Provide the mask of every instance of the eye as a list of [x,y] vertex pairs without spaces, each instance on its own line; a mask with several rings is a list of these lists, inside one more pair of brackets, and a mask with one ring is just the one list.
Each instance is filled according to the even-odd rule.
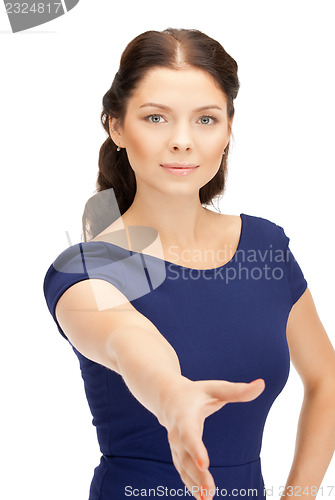
[[[201,117],[200,120],[213,120],[211,121],[216,122],[218,121],[215,117],[207,115],[205,115]],[[202,124],[206,125],[211,124],[207,122],[209,121],[205,122],[202,122]]]
[[[159,118],[163,118],[161,115],[155,114],[151,114],[153,115],[150,115],[144,118],[146,120],[150,122],[151,123],[163,123],[159,121]],[[155,118],[155,119],[154,121],[150,120],[150,118]],[[157,119],[158,117],[158,120],[156,120]]]

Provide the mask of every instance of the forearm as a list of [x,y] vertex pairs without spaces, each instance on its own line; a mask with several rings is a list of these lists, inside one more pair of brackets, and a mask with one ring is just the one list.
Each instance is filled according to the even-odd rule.
[[130,391],[140,403],[155,415],[160,423],[164,426],[164,416],[162,404],[167,391],[178,384],[181,384],[189,379],[182,376],[179,361],[176,352],[164,337],[161,338],[154,333],[137,327],[123,327],[113,331],[110,344],[117,367],[117,371],[123,378]]
[[320,486],[334,452],[335,446],[335,389],[324,386],[305,394],[299,420],[294,458],[293,462],[286,485],[287,489],[285,494],[280,498],[292,499],[296,495],[305,500],[310,499],[315,499],[316,491]]

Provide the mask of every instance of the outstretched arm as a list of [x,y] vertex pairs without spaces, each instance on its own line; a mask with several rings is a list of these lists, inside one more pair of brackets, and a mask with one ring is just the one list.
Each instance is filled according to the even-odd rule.
[[[172,346],[146,317],[138,312],[114,286],[103,280],[88,279],[71,286],[60,298],[56,307],[56,314],[58,321],[74,347],[86,357],[115,371],[121,375],[129,389],[139,402],[155,415],[160,423],[166,428],[173,462],[182,480],[193,496],[200,500],[200,493],[210,493],[202,498],[213,498],[216,485],[209,470],[209,457],[202,439],[204,419],[221,408],[227,403],[240,401],[245,402],[255,399],[264,389],[264,381],[255,381],[251,383],[236,383],[218,380],[207,380],[193,381],[181,375],[178,357]],[[104,310],[97,309],[97,303],[104,304]]]
[[313,299],[308,287],[305,292],[292,308],[289,317],[287,327],[287,339],[292,361],[304,384],[304,398],[298,424],[295,452],[291,469],[286,484],[286,491],[281,498],[290,499],[294,498],[315,499],[316,495],[333,455],[335,448],[335,352],[317,313]]

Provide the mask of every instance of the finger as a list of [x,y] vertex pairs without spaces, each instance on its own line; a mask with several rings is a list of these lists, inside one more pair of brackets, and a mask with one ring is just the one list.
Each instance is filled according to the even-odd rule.
[[178,454],[176,452],[173,457],[173,463],[183,482],[192,495],[198,500],[202,500],[200,496],[200,489],[197,484],[197,480],[196,482],[192,476],[191,476],[186,468],[182,466],[181,460]]
[[207,392],[213,397],[220,400],[227,402],[245,402],[250,401],[258,397],[263,391],[265,387],[265,383],[263,379],[258,379],[250,383],[236,382],[222,381],[218,381],[214,380],[208,381],[208,387]]
[[[246,391],[245,395],[242,395],[242,399],[239,399],[239,401],[250,401],[255,399],[264,391],[265,387],[265,383],[263,379],[258,379],[246,384],[242,383],[240,385],[245,386],[244,389]],[[243,386],[241,390],[243,391]]]
[[206,483],[195,484],[194,482],[186,470],[183,470],[180,476],[185,485],[192,495],[192,496],[198,500],[203,500],[207,499],[212,498],[213,493],[210,493],[216,490],[214,489],[216,488],[209,488],[206,484]]
[[[191,493],[198,492],[196,485],[205,484],[210,491],[215,491],[215,484],[212,476],[208,469],[209,465],[209,459],[206,447],[204,445],[201,438],[198,446],[194,446],[194,435],[196,435],[195,428],[196,426],[193,425],[179,435],[179,440],[178,444],[174,443],[170,443],[171,452],[174,465],[181,477],[186,479],[184,480],[186,485],[190,490],[189,485],[193,486]],[[200,456],[202,457],[199,463],[197,460]],[[189,450],[197,450],[197,452],[193,452]]]
[[[178,450],[178,458],[180,465],[184,468],[195,484],[199,485],[203,484],[207,485],[208,490],[215,491],[215,482],[209,470],[210,463],[208,453],[208,452],[201,438],[197,443],[194,439],[194,435],[197,434],[196,430],[197,426],[195,424],[191,427],[189,426],[183,434],[182,439],[183,448]],[[202,438],[202,427],[201,429],[201,436]]]
[[[210,473],[208,469],[204,469],[199,467],[197,460],[194,460],[194,457],[189,454],[186,451],[182,459],[182,465],[187,474],[190,476],[194,484],[201,485],[206,485],[202,494],[206,497],[206,495],[210,496],[209,493],[215,491],[215,483],[211,473]],[[207,489],[207,492],[204,490]]]
[[[203,428],[203,421],[198,421],[197,423],[195,422],[187,427],[180,436],[183,447],[190,457],[192,457],[192,460],[195,465],[197,470],[205,470],[209,468],[210,462],[207,450],[202,440]],[[201,465],[197,464],[197,459],[200,459]]]
[[193,497],[197,499],[198,500],[202,500],[200,493],[201,491],[200,487],[196,484],[194,482],[187,472],[188,471],[182,470],[180,474],[180,476],[183,482]]
[[231,383],[232,385],[226,390],[229,392],[228,397],[228,402],[247,402],[256,399],[263,391],[265,387],[264,381],[260,382],[254,382],[248,383]]
[[180,476],[192,495],[198,495],[200,498],[200,489],[199,485],[201,484],[201,480],[197,480],[195,479],[193,474],[191,474],[186,464],[184,464],[185,466],[181,468],[180,472]]
[[170,446],[172,452],[175,465],[178,471],[185,470],[195,484],[200,484],[205,468],[200,469],[196,462],[193,455],[189,452],[189,448],[186,443],[186,439],[185,437],[180,440],[179,446],[174,445]]
[[206,481],[208,482],[211,476],[208,470],[203,468],[200,469],[193,455],[186,450],[184,450],[180,456],[180,460],[182,467],[186,470],[188,474],[192,479],[194,483],[199,485]]

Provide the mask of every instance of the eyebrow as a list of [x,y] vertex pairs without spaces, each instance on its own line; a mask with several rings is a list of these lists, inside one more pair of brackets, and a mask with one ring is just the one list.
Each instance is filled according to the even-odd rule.
[[[172,109],[167,106],[161,104],[153,103],[149,102],[142,105],[141,105],[139,109],[145,107],[154,107],[163,109],[169,111]],[[196,109],[193,110],[196,112],[208,109],[218,109],[223,112],[222,108],[215,104],[212,105],[208,105],[196,108]]]

